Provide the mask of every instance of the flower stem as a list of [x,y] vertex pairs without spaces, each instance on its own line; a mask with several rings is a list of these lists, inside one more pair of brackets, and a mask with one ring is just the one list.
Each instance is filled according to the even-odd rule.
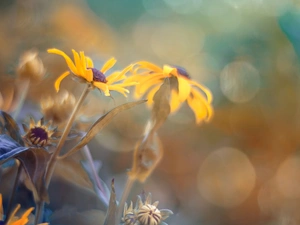
[[136,179],[129,176],[128,175],[127,179],[121,199],[118,206],[117,216],[116,221],[116,225],[119,225],[121,220],[122,214],[124,207],[126,201],[133,185]]
[[46,174],[45,175],[45,179],[46,187],[48,187],[50,183],[52,175],[53,175],[54,169],[57,161],[57,157],[58,157],[60,152],[69,133],[76,115],[83,102],[90,90],[89,85],[86,85],[86,86],[81,95],[69,119],[65,129],[63,132],[58,144],[49,161],[49,162]]
[[12,118],[13,116],[14,120],[17,120],[17,118],[24,104],[28,91],[30,84],[30,79],[27,79],[22,82],[22,86],[19,88],[22,89],[22,93],[19,95],[20,99],[18,105],[16,109],[13,113]]
[[[64,131],[63,132],[58,144],[49,161],[47,170],[45,174],[45,183],[47,188],[48,188],[53,174],[58,157],[67,137],[69,133],[73,123],[76,115],[83,102],[88,94],[90,90],[90,89],[89,85],[86,85],[77,103],[74,108],[72,113],[66,125],[66,127]],[[35,225],[38,223],[43,212],[44,202],[40,202],[40,203],[36,205],[36,214]]]
[[6,216],[5,223],[6,223],[9,218],[8,214],[9,215],[10,215],[12,207],[13,200],[16,193],[17,188],[19,180],[21,174],[22,168],[21,164],[17,161],[18,168],[16,174],[15,180],[13,186],[12,193],[11,193],[7,209],[7,214],[6,212],[7,218]]

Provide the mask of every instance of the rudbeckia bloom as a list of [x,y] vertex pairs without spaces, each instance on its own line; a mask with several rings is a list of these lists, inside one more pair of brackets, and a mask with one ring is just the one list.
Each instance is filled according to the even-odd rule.
[[[10,214],[6,223],[5,224],[6,225],[26,225],[29,221],[28,216],[30,215],[34,208],[32,207],[25,211],[21,217],[19,218],[18,218],[15,216],[17,212],[20,208],[21,206],[18,204],[11,214]],[[2,196],[0,193],[0,224],[4,224],[3,206],[2,205]],[[38,224],[41,225],[48,225],[48,223],[41,223],[43,224]]]
[[124,70],[113,73],[106,77],[104,74],[115,65],[116,61],[115,58],[112,58],[107,61],[100,70],[95,69],[92,61],[90,57],[85,56],[84,52],[82,51],[78,53],[74,49],[72,51],[74,58],[74,63],[69,56],[62,51],[54,48],[55,49],[47,49],[48,53],[53,53],[62,56],[65,60],[70,70],[65,72],[58,77],[55,83],[55,87],[56,91],[59,91],[60,84],[63,79],[68,76],[71,72],[78,78],[80,78],[91,85],[91,87],[96,87],[104,92],[105,96],[110,96],[110,91],[116,91],[121,93],[125,96],[128,96],[125,94],[130,92],[124,87],[135,85],[137,82],[125,83],[127,84],[121,83],[115,84],[118,82],[126,78],[125,74],[132,68],[132,65],[127,66]]
[[[144,61],[136,62],[137,68],[134,69],[134,75],[127,79],[127,82],[132,82],[133,80],[139,82],[136,86],[135,93],[135,97],[139,98],[147,92],[148,103],[146,104],[151,105],[153,102],[153,98],[155,94],[159,89],[161,85],[165,78],[170,78],[171,90],[170,102],[171,112],[174,112],[178,110],[182,103],[186,101],[189,106],[193,111],[195,115],[196,121],[198,124],[202,121],[209,121],[213,114],[213,110],[211,104],[213,97],[209,89],[193,80],[190,77],[186,70],[181,67],[166,65],[161,68],[151,63]],[[141,69],[144,72],[140,72]]]

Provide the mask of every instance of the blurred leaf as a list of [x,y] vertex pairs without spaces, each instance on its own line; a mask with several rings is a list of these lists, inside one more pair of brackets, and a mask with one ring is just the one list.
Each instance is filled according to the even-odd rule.
[[152,119],[153,119],[155,123],[152,129],[153,132],[157,130],[165,121],[170,113],[170,81],[167,77],[167,79],[165,79],[163,83],[159,89],[155,94],[153,98],[154,104],[152,110]]
[[10,115],[3,111],[0,111],[0,133],[3,134],[5,133],[15,140],[17,142],[22,145],[24,145],[24,143],[22,137],[21,137],[19,128],[17,124],[13,118]]
[[51,154],[45,150],[41,148],[30,148],[29,151],[23,152],[19,154],[16,158],[20,161],[30,181],[31,185],[30,184],[34,196],[35,202],[38,202],[42,200],[48,203],[49,199],[47,189],[45,185],[44,178],[44,176],[48,162],[50,158]]
[[142,103],[146,102],[146,100],[140,100],[138,101],[132,102],[123,104],[111,110],[104,115],[95,122],[87,132],[85,135],[79,142],[76,146],[64,155],[63,154],[63,158],[64,158],[72,154],[73,154],[84,146],[92,139],[93,139],[96,134],[103,128],[118,114],[123,111],[131,108]]
[[93,185],[89,178],[88,174],[86,172],[80,163],[72,159],[67,158],[69,159],[65,159],[59,160],[57,162],[56,168],[55,166],[54,176],[62,179],[80,187],[83,188],[93,189]]
[[74,225],[102,225],[105,217],[105,213],[103,211],[97,210],[90,210],[82,212],[78,212],[76,208],[64,207],[63,208],[54,212],[50,217],[50,224],[61,225],[71,224]]
[[5,134],[1,134],[3,135],[0,135],[0,164],[4,163],[5,162],[9,159],[15,157],[19,154],[28,150],[30,148],[28,147],[23,147],[9,136]]
[[106,214],[104,224],[102,225],[115,225],[116,223],[117,210],[117,206],[115,190],[114,184],[114,180],[113,178],[111,185],[111,193],[110,198],[109,207]]

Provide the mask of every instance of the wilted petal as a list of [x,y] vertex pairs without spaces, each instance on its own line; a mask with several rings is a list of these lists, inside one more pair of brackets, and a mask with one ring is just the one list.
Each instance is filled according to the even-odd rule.
[[67,71],[65,72],[56,79],[54,86],[55,86],[55,89],[58,93],[60,85],[60,84],[62,80],[70,74],[70,73],[71,72]]

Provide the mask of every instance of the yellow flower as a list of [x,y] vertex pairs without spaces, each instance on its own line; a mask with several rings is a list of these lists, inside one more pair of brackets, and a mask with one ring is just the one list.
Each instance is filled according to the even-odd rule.
[[[212,117],[213,113],[213,109],[211,103],[213,98],[212,94],[209,89],[193,80],[191,80],[189,75],[186,70],[180,67],[165,65],[161,68],[151,63],[145,61],[141,61],[136,63],[137,67],[134,71],[134,75],[127,79],[127,83],[128,82],[136,81],[140,83],[136,86],[135,94],[135,98],[139,98],[147,92],[148,103],[146,104],[151,105],[153,102],[153,97],[160,87],[162,83],[165,78],[170,78],[171,88],[171,93],[170,102],[171,112],[174,112],[178,110],[182,103],[186,101],[189,106],[193,111],[195,115],[196,121],[198,124],[202,121],[209,121]],[[139,72],[140,70],[144,70],[143,72]]]
[[125,74],[132,68],[132,65],[127,66],[126,68],[121,71],[115,72],[106,77],[104,74],[115,65],[117,59],[112,58],[107,61],[100,70],[95,69],[92,61],[90,57],[85,56],[84,52],[80,50],[79,54],[74,50],[72,50],[75,64],[73,62],[70,57],[60,50],[53,48],[55,49],[47,49],[48,53],[56,54],[62,56],[65,60],[70,70],[65,72],[56,79],[55,86],[56,91],[59,91],[60,84],[63,79],[69,75],[70,75],[70,71],[77,77],[82,79],[93,87],[96,87],[104,92],[105,96],[110,96],[110,91],[116,91],[122,93],[126,97],[126,93],[130,93],[125,87],[135,85],[137,82],[130,82],[132,83],[127,82],[126,84],[122,83],[115,84],[126,78]]
[[[7,221],[5,225],[26,225],[29,221],[28,217],[30,214],[34,209],[33,207],[32,207],[25,211],[21,217],[22,218],[18,218],[15,216],[17,212],[20,208],[20,204],[18,204],[11,214],[9,216]],[[0,194],[0,224],[2,224],[1,222],[3,222],[3,212],[2,199],[2,195]],[[38,224],[41,225],[48,225],[48,223],[41,223],[43,224]]]

